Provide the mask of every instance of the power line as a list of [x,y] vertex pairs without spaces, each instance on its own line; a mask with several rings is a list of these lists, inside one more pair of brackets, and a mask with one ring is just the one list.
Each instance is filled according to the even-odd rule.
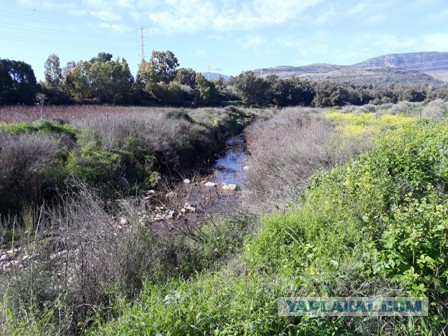
[[[9,28],[14,30],[16,34],[0,37],[0,39],[7,40],[36,42],[47,45],[78,47],[125,48],[121,43],[128,45],[129,41],[129,34],[133,32],[135,38],[139,37],[140,51],[142,60],[146,55],[147,39],[149,35],[144,27],[139,28],[140,34],[135,34],[136,29],[129,29],[122,31],[115,31],[105,27],[101,28],[97,23],[83,24],[79,22],[57,20],[57,18],[51,18],[39,16],[35,14],[27,14],[11,12],[6,11],[1,14],[4,19],[0,24],[0,31],[5,31]],[[186,64],[199,70],[203,68],[204,60],[208,61],[212,63],[224,65],[224,68],[231,69],[235,68],[235,64],[229,64],[218,56],[219,60],[213,56],[209,55],[210,50],[208,46],[204,55],[199,55],[198,51],[187,46],[181,45],[186,41],[173,39],[168,39],[151,34],[151,38],[155,51],[159,48],[172,50],[177,54],[181,55],[181,63]],[[21,20],[26,21],[25,25],[17,23]],[[69,41],[66,39],[67,35],[74,38]],[[76,41],[77,37],[84,40]],[[103,42],[98,44],[94,40]],[[35,32],[35,37],[30,36]],[[51,23],[51,27],[45,23]],[[209,69],[209,74],[213,69]],[[21,34],[27,35],[17,36]]]

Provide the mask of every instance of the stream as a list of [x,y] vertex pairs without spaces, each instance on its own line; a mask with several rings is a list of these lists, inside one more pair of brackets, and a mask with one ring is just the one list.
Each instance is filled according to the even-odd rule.
[[244,180],[244,162],[247,152],[246,143],[243,135],[241,134],[228,139],[226,143],[226,151],[224,155],[216,160],[213,168],[214,170],[213,178],[211,180],[212,182],[224,184],[235,184],[240,188]]
[[246,142],[244,136],[241,134],[230,138],[226,143],[226,147],[222,155],[218,156],[211,168],[205,169],[203,173],[190,179],[186,179],[177,189],[172,192],[172,201],[168,200],[166,208],[161,210],[160,220],[166,219],[167,209],[171,209],[171,214],[174,209],[174,222],[181,225],[197,223],[204,220],[210,216],[230,214],[237,212],[240,207],[241,188],[244,183],[244,164],[247,154]]
[[228,214],[236,212],[240,205],[240,194],[241,188],[244,182],[244,164],[247,154],[246,142],[244,136],[241,134],[230,138],[226,142],[226,148],[223,154],[217,158],[209,174],[199,176],[194,183],[190,184],[190,199],[192,203],[198,204],[202,212],[209,215]]

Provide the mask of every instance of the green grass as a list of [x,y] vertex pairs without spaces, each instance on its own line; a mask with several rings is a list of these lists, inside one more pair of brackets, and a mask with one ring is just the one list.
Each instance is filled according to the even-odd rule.
[[12,133],[23,133],[27,132],[34,133],[34,132],[47,133],[66,134],[75,141],[78,131],[76,129],[68,125],[63,125],[47,120],[42,119],[31,122],[26,122],[6,124],[0,124],[0,130]]
[[[347,164],[317,176],[297,204],[286,211],[269,214],[260,219],[260,229],[246,240],[245,249],[231,265],[217,272],[200,274],[189,281],[176,280],[164,285],[148,284],[139,301],[132,303],[124,303],[116,307],[119,318],[96,326],[93,333],[103,335],[161,334],[166,335],[280,335],[403,334],[408,335],[437,334],[445,324],[447,311],[444,307],[448,299],[448,272],[445,266],[448,260],[448,204],[444,187],[448,180],[448,162],[446,158],[448,147],[448,125],[429,122],[418,122],[383,131],[376,139],[376,148]],[[276,299],[282,296],[347,296],[351,295],[364,296],[383,295],[394,296],[421,295],[429,297],[431,303],[430,316],[423,318],[389,319],[335,318],[314,319],[279,317],[276,312]]]

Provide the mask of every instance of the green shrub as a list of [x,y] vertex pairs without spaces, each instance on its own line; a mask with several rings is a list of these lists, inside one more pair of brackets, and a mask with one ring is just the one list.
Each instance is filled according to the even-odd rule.
[[175,109],[177,110],[172,110],[166,113],[166,117],[169,119],[181,119],[185,120],[189,122],[194,122],[188,113],[188,112],[183,109]]
[[72,140],[76,140],[77,131],[73,127],[66,125],[49,121],[47,120],[41,119],[33,122],[29,122],[6,124],[0,125],[0,130],[12,133],[23,133],[27,132],[32,133],[36,132],[47,133],[67,134]]

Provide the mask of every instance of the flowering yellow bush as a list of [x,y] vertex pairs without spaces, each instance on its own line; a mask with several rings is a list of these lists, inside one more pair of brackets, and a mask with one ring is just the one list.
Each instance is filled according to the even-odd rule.
[[415,118],[401,114],[399,115],[389,115],[387,114],[379,116],[375,115],[375,113],[362,113],[355,115],[355,114],[335,112],[327,112],[324,117],[336,124],[336,131],[344,136],[355,137],[373,135],[377,134],[381,130],[387,128],[392,128],[411,124],[415,122]]

